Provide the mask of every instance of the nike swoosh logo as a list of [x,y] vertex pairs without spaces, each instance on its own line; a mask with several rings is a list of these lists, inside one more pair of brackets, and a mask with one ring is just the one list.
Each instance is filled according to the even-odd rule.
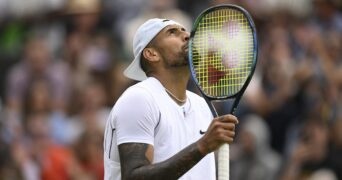
[[202,135],[206,133],[206,131],[199,130],[201,131],[198,132]]

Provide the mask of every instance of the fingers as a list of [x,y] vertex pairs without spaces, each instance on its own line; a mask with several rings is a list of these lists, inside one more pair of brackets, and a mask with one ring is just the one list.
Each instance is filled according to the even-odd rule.
[[232,142],[235,135],[235,127],[238,122],[238,120],[235,116],[231,115],[225,115],[223,116],[222,116],[215,118],[212,125],[215,130],[216,128],[216,132],[217,132],[219,137],[225,142],[229,142],[230,143]]
[[222,128],[226,130],[230,130],[235,131],[235,125],[238,124],[238,120],[235,116],[231,115],[223,115],[225,116],[221,116],[214,119],[213,122],[214,126],[217,126]]
[[235,131],[235,129],[236,125],[231,123],[227,124],[228,123],[223,123],[222,127],[224,130]]
[[233,142],[235,134],[235,127],[237,123],[238,125],[238,120],[235,116],[231,115],[226,115],[215,118],[214,120],[213,120],[204,136],[199,140],[198,145],[200,148],[202,153],[206,153],[214,151],[224,143],[226,143],[230,144]]
[[229,137],[224,137],[223,142],[229,144],[233,143],[234,139],[235,138]]
[[[229,144],[233,142],[235,135],[235,130],[234,130],[221,129],[219,133],[221,135],[219,135],[221,140],[223,141],[221,142],[229,143]],[[233,128],[235,129],[235,127]]]
[[214,118],[222,122],[224,122],[238,124],[239,122],[236,116],[230,114],[226,114],[228,115],[224,115],[216,118]]
[[232,143],[234,139],[235,133],[235,127],[239,122],[236,116],[229,114],[228,115],[224,115],[217,118],[217,119],[220,123],[222,136],[221,137],[224,142],[228,143]]

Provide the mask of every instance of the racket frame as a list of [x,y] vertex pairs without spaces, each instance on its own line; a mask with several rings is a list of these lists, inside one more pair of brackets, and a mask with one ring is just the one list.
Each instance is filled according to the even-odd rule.
[[[219,101],[226,100],[231,98],[235,98],[235,99],[231,108],[230,113],[230,114],[234,114],[238,104],[252,77],[254,73],[257,61],[258,51],[258,45],[257,34],[254,22],[250,14],[243,8],[239,6],[231,4],[221,4],[223,5],[219,5],[211,7],[203,11],[196,19],[191,32],[190,34],[189,45],[188,58],[189,56],[189,66],[191,74],[191,76],[204,98],[208,104],[211,111],[214,117],[218,117],[218,114],[212,103],[214,101]],[[193,58],[192,53],[193,49],[192,45],[194,36],[197,29],[203,17],[213,11],[215,11],[221,9],[227,9],[225,8],[235,9],[243,13],[247,19],[252,31],[253,37],[254,42],[252,43],[254,44],[253,51],[254,51],[253,55],[254,55],[252,63],[251,70],[244,84],[238,92],[229,96],[214,97],[214,96],[207,95],[199,84],[197,77],[196,79],[196,74],[195,69],[193,63]]]
[[[238,104],[252,77],[254,73],[257,61],[258,51],[257,49],[258,47],[257,37],[255,25],[249,13],[243,8],[236,5],[228,4],[223,4],[225,5],[220,5],[208,8],[204,11],[197,17],[191,32],[190,34],[189,45],[188,44],[189,49],[188,53],[189,65],[191,76],[201,93],[203,97],[207,103],[214,117],[219,116],[215,108],[212,103],[214,101],[222,101],[231,98],[235,98],[229,114],[234,114]],[[200,85],[198,80],[196,76],[195,68],[193,62],[193,56],[192,58],[193,49],[192,45],[194,36],[199,24],[204,16],[213,11],[221,9],[227,9],[225,8],[235,9],[238,11],[242,12],[247,19],[250,26],[252,30],[254,45],[253,49],[253,53],[254,57],[253,57],[251,69],[243,85],[239,91],[234,94],[226,96],[215,97],[213,96],[207,95]],[[218,180],[229,180],[229,144],[223,144],[218,150],[218,167],[217,176]]]

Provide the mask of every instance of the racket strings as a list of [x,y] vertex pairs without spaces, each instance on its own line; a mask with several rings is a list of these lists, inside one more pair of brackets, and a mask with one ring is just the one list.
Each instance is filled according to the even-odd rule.
[[198,81],[204,92],[209,96],[222,97],[234,95],[241,89],[250,73],[253,65],[254,49],[253,32],[246,16],[241,12],[234,9],[223,9],[221,10],[214,11],[204,16],[199,24],[193,40],[193,54],[192,54],[195,73]]

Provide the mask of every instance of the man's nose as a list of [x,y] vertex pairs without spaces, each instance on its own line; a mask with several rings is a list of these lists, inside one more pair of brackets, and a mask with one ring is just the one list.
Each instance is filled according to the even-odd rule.
[[190,35],[190,33],[188,32],[184,32],[184,39],[185,41],[189,41]]

